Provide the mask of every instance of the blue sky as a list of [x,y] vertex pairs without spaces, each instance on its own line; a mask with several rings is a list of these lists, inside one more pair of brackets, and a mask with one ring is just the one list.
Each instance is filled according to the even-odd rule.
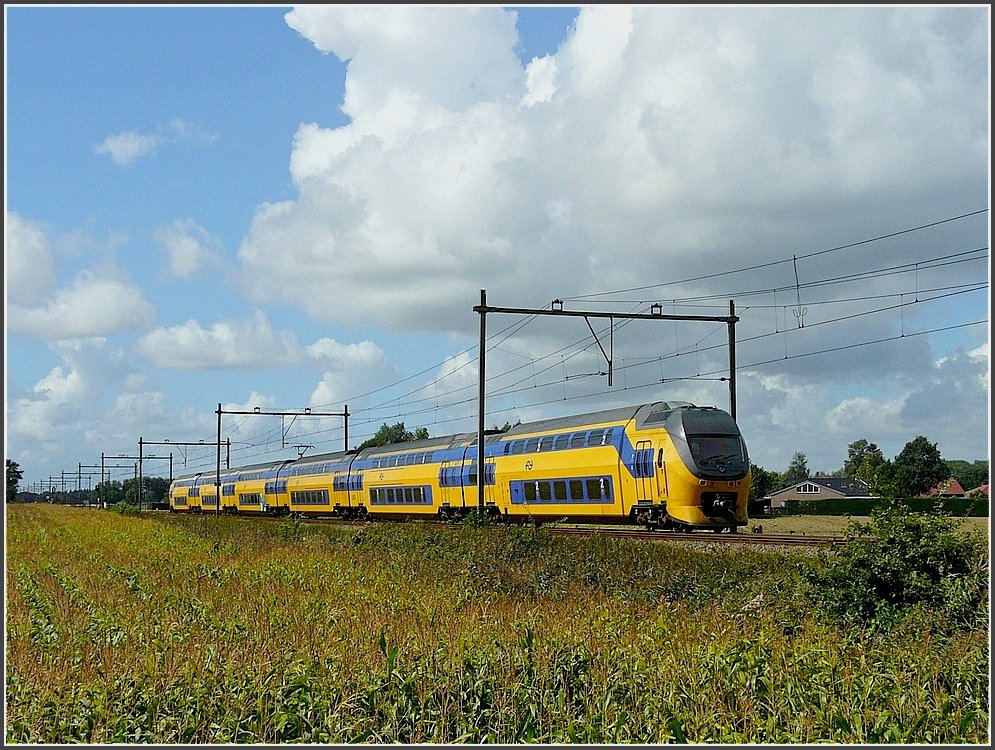
[[[814,472],[839,469],[850,442],[867,438],[890,458],[922,434],[949,459],[980,460],[989,454],[989,7],[588,6],[6,7],[5,445],[30,484],[115,454],[133,455],[143,441],[215,439],[217,403],[226,410],[349,411],[352,445],[397,420],[437,435],[474,429],[479,291],[498,307],[541,308],[560,297],[568,309],[643,313],[655,302],[674,315],[724,315],[731,299],[737,309],[737,414],[756,464],[781,472],[800,450]],[[614,339],[614,385],[608,388],[604,360],[583,319],[490,315],[488,426],[668,398],[728,407],[724,324],[616,321],[613,337],[593,318],[601,343]],[[337,449],[343,442],[341,418],[229,417],[223,423],[238,463]],[[214,464],[213,452],[194,449],[181,458],[191,467]]]

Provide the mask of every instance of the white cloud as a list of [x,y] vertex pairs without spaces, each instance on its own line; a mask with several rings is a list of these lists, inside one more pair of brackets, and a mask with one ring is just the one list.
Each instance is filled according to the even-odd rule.
[[132,131],[126,131],[108,137],[94,149],[97,154],[109,154],[117,166],[128,166],[141,157],[154,154],[161,138],[153,135],[145,135]]
[[302,352],[292,333],[274,331],[263,312],[257,312],[252,318],[244,321],[232,320],[215,323],[210,329],[204,329],[198,321],[191,319],[182,324],[152,331],[141,337],[136,346],[138,352],[158,367],[185,369],[235,368],[261,366],[289,366],[301,360]]
[[170,274],[180,279],[188,280],[205,270],[216,268],[222,263],[219,254],[220,243],[210,236],[208,232],[190,219],[175,221],[169,225],[159,227],[155,232],[155,238],[166,251]]
[[[972,231],[903,238],[817,257],[809,253],[974,209],[989,187],[988,26],[984,8],[585,6],[558,52],[523,64],[517,59],[514,11],[496,7],[394,7],[318,5],[294,8],[285,20],[319,50],[348,62],[342,107],[349,124],[303,123],[294,136],[289,166],[296,196],[260,206],[239,248],[240,279],[251,300],[267,311],[293,305],[316,319],[379,329],[457,331],[459,348],[476,336],[478,291],[486,287],[490,304],[532,307],[559,296],[576,310],[606,302],[580,295],[623,289],[612,309],[636,309],[650,302],[709,295],[714,315],[734,296],[739,314],[739,416],[755,459],[768,469],[783,470],[796,449],[807,453],[811,469],[832,470],[841,466],[848,441],[869,438],[891,457],[916,434],[937,435],[945,458],[974,457],[987,443],[988,346],[960,353],[922,335],[861,348],[855,345],[939,325],[929,304],[834,324],[830,321],[890,301],[854,302],[856,295],[897,294],[977,280],[979,265],[949,265],[850,286],[804,284],[979,246]],[[616,329],[614,391],[605,389],[604,362],[581,320],[531,323],[490,357],[487,371],[496,379],[491,424],[664,397],[725,406],[723,325]],[[195,371],[243,368],[254,377],[245,408],[274,406],[288,394],[257,378],[305,370],[311,405],[337,407],[397,379],[398,372],[380,344],[322,339],[308,345],[259,314],[206,324],[195,319],[145,334],[137,347],[151,365]],[[134,286],[110,273],[83,273],[66,289],[57,289],[52,247],[68,255],[40,226],[7,216],[9,330],[58,339],[148,327],[153,310]],[[166,428],[170,409],[153,376],[60,351],[64,359],[15,403],[20,446],[32,445],[44,420],[72,419],[75,403],[100,401],[102,419],[79,419],[105,435],[134,441],[145,401],[152,421]],[[428,385],[417,379],[385,420],[424,424],[416,409],[430,403],[442,435],[470,408],[456,402],[477,388],[473,352],[448,359]],[[204,227],[185,219],[158,232],[173,277],[188,280],[219,263],[220,246]],[[123,166],[174,144],[200,145],[215,137],[176,119],[145,134],[133,130],[109,137],[97,150]],[[174,434],[213,434],[213,414],[176,415]],[[806,327],[794,326],[795,268],[769,265],[796,256]],[[714,273],[760,265],[752,274],[714,277]],[[511,321],[491,315],[492,332]],[[75,258],[93,250],[78,243]]]
[[5,278],[7,298],[12,303],[24,306],[36,305],[47,297],[53,286],[55,279],[55,265],[46,231],[39,224],[25,219],[15,213],[7,212],[5,223]]
[[[136,383],[124,350],[112,348],[102,336],[61,341],[51,346],[61,361],[27,391],[8,403],[6,427],[10,452],[18,461],[51,462],[58,464],[69,458],[73,463],[85,462],[105,451],[109,453],[116,451],[112,446],[137,441],[136,428],[151,426],[150,417],[156,413],[145,408],[157,403],[159,395],[149,392],[138,394],[131,392],[129,383]],[[133,403],[131,410],[122,410],[119,405],[129,401]],[[126,411],[130,412],[131,420],[123,421]],[[104,407],[114,401],[118,404],[109,408]],[[66,455],[67,445],[72,453]]]
[[[917,13],[900,9],[583,7],[571,35],[554,54],[523,67],[514,57],[513,12],[498,8],[400,8],[301,6],[286,15],[287,22],[322,51],[348,61],[343,110],[352,122],[339,128],[302,125],[296,133],[290,167],[300,194],[295,200],[261,206],[239,250],[244,286],[255,301],[276,300],[299,305],[313,317],[347,323],[374,320],[383,327],[472,331],[476,321],[469,311],[481,287],[504,303],[647,284],[772,260],[846,236],[865,237],[882,224],[881,207],[948,202],[954,193],[972,197],[985,182],[987,116],[984,80],[985,37],[970,30],[983,16],[943,27],[944,11]],[[841,227],[838,207],[844,200],[860,206]],[[891,227],[915,221],[896,212]],[[768,283],[789,282],[788,267]]]
[[100,336],[118,332],[139,329],[151,324],[155,312],[139,289],[129,282],[109,277],[102,277],[91,271],[83,271],[68,288],[56,290],[37,307],[28,307],[14,304],[8,307],[8,326],[10,331],[32,335],[48,341],[91,336]]
[[548,55],[541,58],[533,58],[526,70],[527,76],[526,87],[527,91],[522,100],[523,106],[530,107],[537,103],[550,101],[556,90],[555,84],[557,71],[556,58]]
[[216,140],[217,136],[179,118],[174,118],[154,133],[146,134],[131,130],[109,136],[94,148],[95,154],[108,154],[116,165],[126,167],[146,156],[155,155],[160,147],[170,144],[183,142],[195,145],[209,144]]

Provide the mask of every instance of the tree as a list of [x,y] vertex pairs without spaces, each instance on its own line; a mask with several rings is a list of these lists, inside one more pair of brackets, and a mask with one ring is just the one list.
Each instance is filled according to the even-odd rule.
[[897,476],[894,464],[885,458],[885,461],[875,467],[867,479],[871,494],[879,496],[883,498],[890,499],[900,497],[900,493]]
[[796,452],[793,457],[789,466],[782,476],[782,486],[786,487],[797,483],[809,478],[810,474],[807,464],[807,458],[805,454],[801,452]]
[[881,451],[875,444],[863,439],[852,442],[848,447],[848,455],[841,472],[844,477],[855,479],[860,479],[871,484],[879,467],[887,461]]
[[898,502],[872,509],[869,525],[851,521],[846,544],[819,568],[810,569],[804,574],[813,585],[812,596],[823,612],[843,623],[858,622],[887,628],[916,605],[924,605],[942,612],[955,624],[973,627],[988,620],[988,571],[987,538],[975,533],[965,533],[956,519],[939,513],[912,513]]
[[429,434],[427,428],[418,428],[413,432],[406,430],[403,421],[390,426],[384,423],[375,435],[358,446],[358,451],[369,447],[386,445],[424,439],[429,439]]
[[962,460],[945,460],[948,468],[949,474],[957,479],[965,490],[973,490],[983,484],[989,483],[989,460],[979,460],[972,463]]
[[766,496],[772,492],[780,486],[780,476],[775,472],[769,472],[761,467],[751,464],[751,483],[749,497],[749,501],[752,503],[760,502]]
[[16,501],[17,494],[19,490],[19,483],[23,477],[23,473],[18,463],[6,458],[6,502],[10,503]]
[[898,492],[903,496],[912,497],[918,496],[933,488],[940,482],[950,478],[950,472],[935,443],[931,443],[923,436],[919,436],[906,444],[901,453],[896,456],[893,462]]

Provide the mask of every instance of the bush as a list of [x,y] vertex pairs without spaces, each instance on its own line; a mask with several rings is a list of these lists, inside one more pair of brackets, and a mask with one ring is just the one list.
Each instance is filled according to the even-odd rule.
[[813,588],[812,595],[830,617],[839,621],[882,626],[893,624],[912,607],[926,607],[934,610],[957,627],[987,621],[988,577],[987,546],[978,534],[969,534],[959,528],[960,522],[947,515],[935,513],[913,513],[904,505],[893,503],[874,509],[869,523],[851,522],[846,545],[828,557],[825,565],[808,573],[807,578]]
[[139,511],[137,506],[125,501],[120,501],[111,506],[111,510],[122,515],[131,515],[138,514]]

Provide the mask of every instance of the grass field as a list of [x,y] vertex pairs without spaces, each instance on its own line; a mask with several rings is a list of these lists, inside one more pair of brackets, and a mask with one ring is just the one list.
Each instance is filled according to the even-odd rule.
[[[760,525],[765,533],[783,533],[844,535],[851,522],[868,523],[869,517],[863,516],[777,515],[772,516],[763,516],[751,519],[747,530]],[[990,530],[990,518],[976,517],[967,517],[962,520],[965,529],[976,530],[987,534]]]
[[[990,742],[987,557],[979,557],[972,572],[940,581],[945,597],[903,606],[894,619],[867,622],[834,619],[818,603],[834,592],[819,589],[812,574],[833,567],[829,553],[564,537],[533,528],[372,524],[356,528],[162,514],[122,515],[109,511],[43,505],[6,506],[6,742],[31,744],[432,743],[983,744]],[[980,604],[967,600],[984,585]]]

